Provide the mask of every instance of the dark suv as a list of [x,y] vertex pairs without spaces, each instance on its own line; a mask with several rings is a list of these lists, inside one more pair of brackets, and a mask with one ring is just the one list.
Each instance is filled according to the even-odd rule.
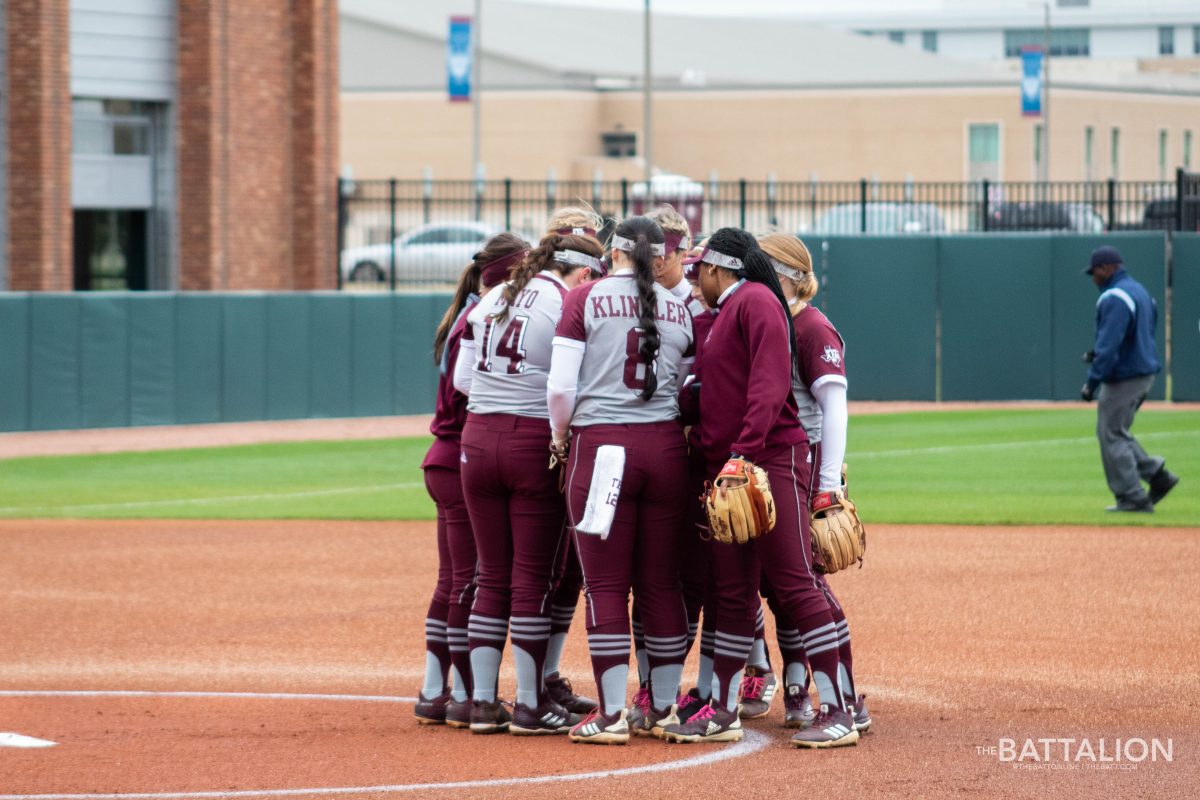
[[1001,202],[990,205],[985,228],[989,231],[1045,231],[1102,232],[1105,228],[1103,221],[1090,205],[1082,203],[1062,203],[1040,202],[1023,203]]

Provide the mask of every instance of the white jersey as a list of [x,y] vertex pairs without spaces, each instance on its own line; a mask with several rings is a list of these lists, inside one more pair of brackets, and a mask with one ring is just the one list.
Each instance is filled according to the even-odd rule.
[[534,276],[514,300],[505,319],[499,321],[495,316],[505,305],[502,286],[495,287],[468,315],[468,326],[463,339],[474,342],[475,356],[469,394],[468,411],[481,414],[502,413],[533,417],[548,418],[546,388],[555,330],[561,317],[566,288],[554,273],[542,272]]
[[661,343],[653,368],[657,378],[657,388],[649,400],[641,400],[647,367],[639,355],[641,336],[637,287],[632,273],[623,272],[580,287],[568,294],[557,337],[583,342],[585,349],[578,376],[577,401],[571,421],[572,427],[611,423],[644,423],[675,420],[679,415],[677,394],[680,369],[694,357],[692,318],[685,304],[669,291],[656,284],[654,288],[657,301],[656,324]]

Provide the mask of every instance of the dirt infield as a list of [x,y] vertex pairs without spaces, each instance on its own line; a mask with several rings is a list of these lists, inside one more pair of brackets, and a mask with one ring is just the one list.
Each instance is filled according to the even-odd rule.
[[[422,622],[437,558],[429,523],[117,521],[0,521],[0,632],[0,729],[59,743],[47,749],[0,749],[0,796],[260,792],[320,789],[319,797],[561,797],[583,792],[600,796],[785,798],[800,796],[942,798],[1195,797],[1200,778],[1200,583],[1194,577],[1200,546],[1197,529],[1006,529],[874,526],[866,568],[833,578],[851,619],[860,687],[868,693],[877,728],[856,747],[825,753],[789,749],[778,705],[738,747],[671,745],[639,739],[623,749],[572,745],[565,740],[488,737],[415,725],[408,702],[378,700],[415,696],[423,663]],[[1141,755],[1116,740],[1169,743],[1172,759],[1111,762],[1062,760],[1063,744],[1050,745],[1049,760],[1001,761],[1001,740],[1071,739],[1131,756]],[[591,692],[580,613],[563,664],[580,688]],[[562,782],[510,783],[517,780],[626,769],[643,772]],[[97,692],[243,692],[238,696],[98,696]],[[377,699],[283,697],[279,693],[370,696]],[[512,673],[504,673],[501,691],[511,696]]]

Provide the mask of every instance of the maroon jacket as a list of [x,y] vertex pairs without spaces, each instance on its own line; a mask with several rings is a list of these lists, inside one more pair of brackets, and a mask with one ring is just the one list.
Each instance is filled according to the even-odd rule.
[[435,413],[429,429],[435,438],[420,468],[438,467],[458,470],[460,466],[460,438],[467,414],[468,397],[455,389],[452,380],[468,313],[476,306],[476,301],[467,304],[457,318],[445,343],[445,354],[442,371],[439,378]]
[[693,316],[693,326],[695,357],[691,372],[693,379],[688,386],[681,389],[679,395],[680,420],[682,425],[694,427],[689,434],[689,444],[694,447],[698,446],[698,432],[694,429],[699,421],[699,393],[701,386],[701,358],[703,346],[715,316],[713,311],[705,310]]
[[746,280],[720,305],[711,329],[703,343],[703,367],[699,432],[699,443],[709,463],[722,463],[733,451],[752,461],[760,460],[764,454],[779,447],[807,443],[807,438],[799,422],[791,381],[790,324],[779,301],[766,286]]

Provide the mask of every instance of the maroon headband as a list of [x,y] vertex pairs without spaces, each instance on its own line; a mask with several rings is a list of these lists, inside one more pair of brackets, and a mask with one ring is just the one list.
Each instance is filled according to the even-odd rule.
[[565,227],[556,230],[555,232],[559,235],[585,235],[596,239],[596,230],[589,227]]
[[528,254],[529,250],[518,250],[483,265],[481,273],[481,282],[484,288],[491,288],[506,280],[509,276],[512,267],[522,261]]
[[665,231],[665,253],[669,255],[680,248],[681,243],[687,238],[685,234],[675,232]]

